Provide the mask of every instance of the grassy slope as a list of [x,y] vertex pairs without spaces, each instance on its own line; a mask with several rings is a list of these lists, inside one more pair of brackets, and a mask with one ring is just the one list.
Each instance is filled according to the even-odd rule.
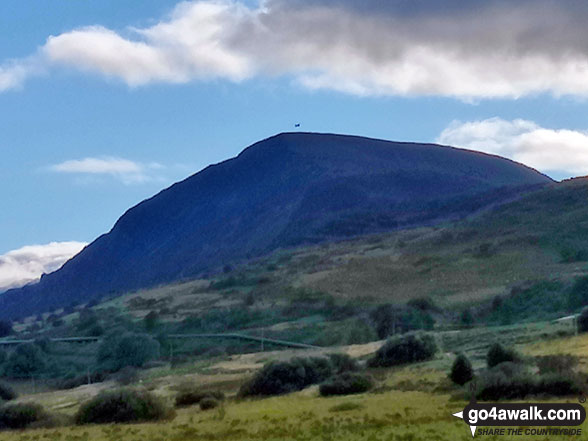
[[[87,426],[0,433],[0,440],[64,439],[109,441],[122,439],[129,440],[314,440],[337,439],[378,440],[462,440],[471,439],[468,428],[450,414],[463,409],[467,401],[454,398],[458,390],[448,385],[445,376],[452,359],[449,355],[441,352],[435,360],[407,367],[371,372],[380,380],[380,389],[373,393],[344,397],[320,398],[315,387],[290,395],[259,400],[236,401],[230,398],[221,410],[203,412],[195,407],[180,410],[173,422],[153,424]],[[558,331],[556,325],[544,324],[535,328],[522,326],[497,328],[492,331],[492,337],[480,334],[490,332],[485,330],[470,330],[459,333],[459,338],[440,337],[449,350],[464,350],[474,358],[481,340],[488,342],[497,337],[517,344],[519,349],[530,355],[569,353],[581,356],[585,364],[588,336],[553,338],[536,343],[538,332],[554,333]],[[161,395],[171,398],[172,390],[186,377],[172,374],[166,377],[146,378],[143,385]],[[216,384],[230,392],[236,390],[239,376],[222,373],[208,375],[201,374],[192,377],[204,384]],[[52,398],[54,408],[66,413],[73,413],[77,406],[68,406],[63,394],[45,394],[34,398],[49,407]],[[235,363],[287,356],[283,351],[279,353],[252,354],[242,359],[235,359]],[[85,399],[91,391],[84,387],[67,393],[68,402]],[[344,404],[354,408],[350,410],[337,410],[336,406]],[[575,401],[574,397],[549,401]],[[582,429],[588,430],[586,422]]]

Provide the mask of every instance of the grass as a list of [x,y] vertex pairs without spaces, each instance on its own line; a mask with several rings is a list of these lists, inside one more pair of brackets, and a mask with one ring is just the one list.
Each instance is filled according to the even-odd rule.
[[[381,440],[471,440],[468,427],[460,420],[454,418],[451,414],[462,410],[466,402],[451,400],[449,395],[412,391],[391,391],[384,393],[358,396],[357,406],[349,406],[349,397],[319,398],[302,393],[272,399],[230,403],[223,408],[204,413],[193,408],[180,410],[175,420],[169,423],[125,425],[109,425],[37,430],[23,432],[0,433],[0,440],[31,440],[35,439],[113,441],[123,439],[130,441],[139,440],[156,441],[211,440],[307,440],[348,439],[372,441]],[[338,407],[345,412],[333,412]]]
[[[238,400],[231,398],[219,409],[203,412],[196,407],[180,409],[176,418],[170,422],[146,424],[86,426],[28,430],[24,432],[0,432],[0,441],[65,440],[83,440],[112,441],[121,439],[142,441],[227,440],[301,440],[314,441],[334,439],[375,440],[462,440],[471,439],[467,426],[450,414],[461,411],[467,402],[454,396],[463,396],[458,388],[447,382],[447,373],[453,359],[451,354],[441,353],[434,361],[390,369],[378,369],[371,372],[380,385],[372,392],[355,396],[320,398],[316,386],[294,394],[264,399]],[[508,326],[493,328],[494,335],[503,337],[518,344],[517,348],[528,355],[544,355],[566,353],[580,356],[581,368],[587,372],[588,335],[557,337],[558,325],[545,324],[534,326]],[[248,374],[233,374],[211,373],[185,374],[182,369],[170,370],[168,377],[145,375],[143,386],[172,402],[175,388],[188,377],[208,386],[222,385],[222,389],[231,394]],[[465,352],[470,357],[480,352],[475,343],[483,334],[489,343],[488,329],[474,329],[457,333],[462,335],[444,343]],[[23,397],[25,401],[45,397],[43,404],[51,410],[55,403],[67,404],[68,400],[84,401],[90,396],[82,390]],[[265,361],[286,356],[285,351],[244,355],[243,360],[257,359]],[[75,414],[76,405],[60,409],[61,413]],[[549,400],[554,402],[575,401],[575,397]],[[537,341],[542,332],[548,334]],[[586,422],[582,430],[588,430]],[[208,366],[214,372],[214,365]],[[287,351],[294,355],[297,351]]]

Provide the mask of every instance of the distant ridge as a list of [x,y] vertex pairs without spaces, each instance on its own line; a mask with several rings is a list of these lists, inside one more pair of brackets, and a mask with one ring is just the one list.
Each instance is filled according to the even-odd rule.
[[19,317],[46,311],[98,297],[191,277],[229,263],[266,253],[278,248],[379,232],[459,218],[492,204],[521,194],[536,186],[552,182],[550,178],[532,169],[504,158],[446,146],[394,142],[343,135],[302,133],[283,133],[253,144],[234,158],[209,167],[129,209],[116,223],[110,232],[99,237],[59,270],[43,277],[39,283],[0,294],[0,317]]

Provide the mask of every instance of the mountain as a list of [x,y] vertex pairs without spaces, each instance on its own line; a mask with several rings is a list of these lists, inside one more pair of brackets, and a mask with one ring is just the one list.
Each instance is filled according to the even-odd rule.
[[57,271],[42,278],[39,283],[8,291],[0,296],[0,317],[15,317],[33,314],[112,293],[117,293],[195,276],[230,263],[260,255],[278,248],[379,232],[459,218],[495,203],[516,197],[538,186],[552,182],[549,178],[528,167],[500,157],[440,145],[392,142],[352,136],[304,133],[285,133],[266,139],[247,148],[236,157],[205,169],[131,208],[116,223],[110,232],[101,236]]

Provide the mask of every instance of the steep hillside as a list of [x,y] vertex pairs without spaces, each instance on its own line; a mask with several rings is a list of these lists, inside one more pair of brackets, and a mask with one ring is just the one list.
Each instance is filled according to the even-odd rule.
[[0,317],[12,317],[26,315],[112,293],[121,292],[190,277],[235,261],[266,253],[278,248],[379,232],[459,218],[500,201],[517,196],[532,188],[551,182],[549,178],[531,169],[503,158],[444,146],[391,142],[348,136],[297,133],[279,135],[252,145],[235,158],[209,167],[132,208],[120,218],[110,232],[100,237],[56,272],[42,278],[38,284],[10,291],[0,296]]
[[400,303],[419,297],[430,297],[443,305],[471,304],[492,299],[496,295],[509,296],[537,283],[562,283],[554,289],[558,294],[578,277],[588,274],[588,178],[579,178],[559,183],[551,184],[511,202],[506,203],[460,221],[340,243],[333,243],[326,247],[313,247],[299,251],[301,255],[295,263],[289,283],[347,298],[370,297],[384,301]]

